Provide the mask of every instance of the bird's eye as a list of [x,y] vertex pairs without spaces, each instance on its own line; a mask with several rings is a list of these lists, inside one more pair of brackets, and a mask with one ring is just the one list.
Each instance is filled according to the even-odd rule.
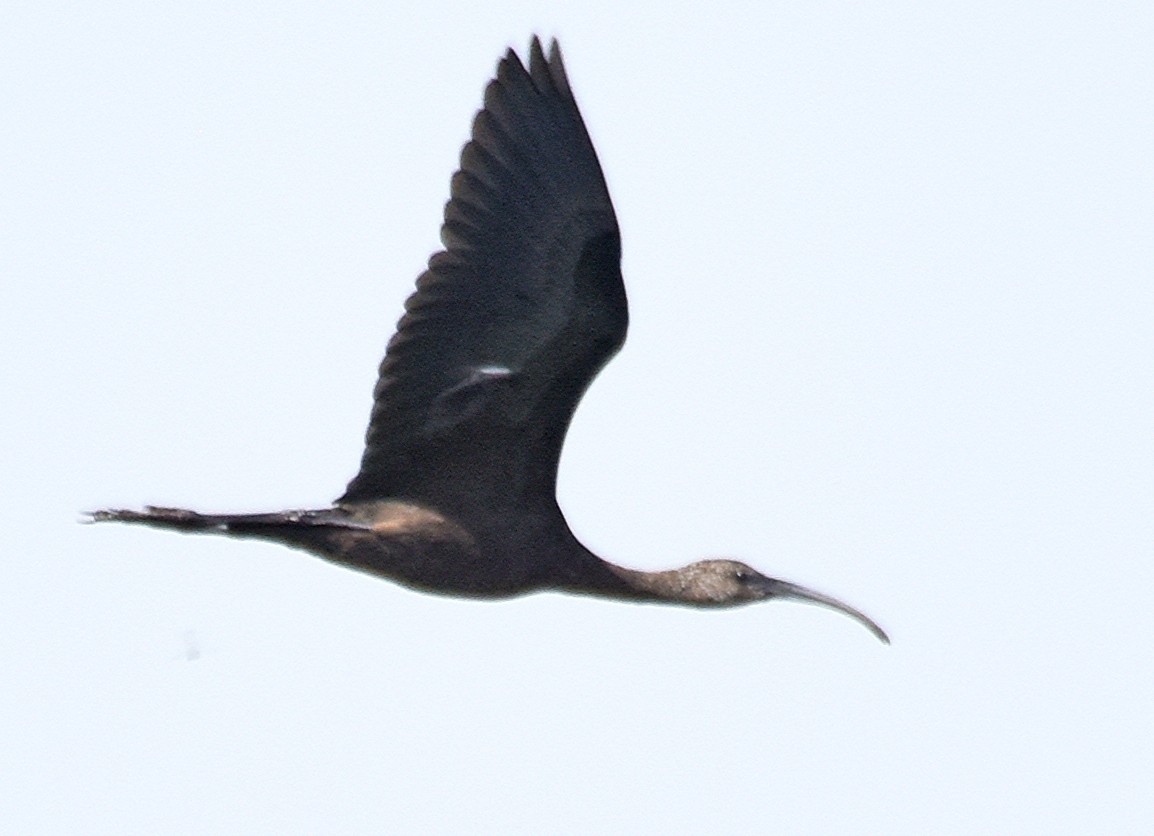
[[744,582],[750,580],[750,575],[747,571],[739,570],[735,572],[734,578],[739,581]]

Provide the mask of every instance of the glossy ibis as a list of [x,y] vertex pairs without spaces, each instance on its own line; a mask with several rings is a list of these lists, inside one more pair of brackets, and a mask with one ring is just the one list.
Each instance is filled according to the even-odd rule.
[[585,388],[624,342],[629,314],[620,268],[620,231],[599,163],[570,88],[556,41],[547,57],[534,37],[527,70],[511,49],[499,63],[452,181],[442,229],[443,250],[432,256],[382,361],[361,469],[332,508],[259,514],[207,514],[171,508],[96,511],[92,519],[274,540],[417,589],[449,595],[498,599],[543,589],[622,599],[721,608],[779,597],[830,606],[860,621],[884,642],[887,635],[866,615],[831,597],[764,575],[736,560],[707,560],[669,571],[643,572],[610,564],[591,553],[574,537],[555,499],[555,481],[564,435]]

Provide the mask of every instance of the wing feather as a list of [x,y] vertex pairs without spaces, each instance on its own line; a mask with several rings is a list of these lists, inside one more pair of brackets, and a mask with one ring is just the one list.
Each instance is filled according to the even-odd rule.
[[627,307],[620,271],[620,244],[617,223],[597,157],[571,92],[555,40],[547,59],[534,37],[527,70],[511,49],[499,63],[453,178],[441,233],[444,250],[432,256],[382,361],[361,469],[338,502],[347,503],[389,497],[415,499],[448,508],[466,503],[553,501],[557,464],[567,427],[584,389],[625,340]]

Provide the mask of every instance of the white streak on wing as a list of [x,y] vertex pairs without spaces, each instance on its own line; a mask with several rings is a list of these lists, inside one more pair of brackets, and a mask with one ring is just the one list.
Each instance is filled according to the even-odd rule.
[[437,396],[429,408],[428,419],[424,429],[426,433],[436,433],[447,429],[480,413],[485,407],[492,392],[487,385],[513,376],[513,371],[505,366],[494,364],[480,366],[468,367],[466,376],[459,382]]
[[469,382],[479,382],[480,379],[489,378],[501,378],[511,376],[512,370],[507,367],[496,365],[485,365],[473,369]]

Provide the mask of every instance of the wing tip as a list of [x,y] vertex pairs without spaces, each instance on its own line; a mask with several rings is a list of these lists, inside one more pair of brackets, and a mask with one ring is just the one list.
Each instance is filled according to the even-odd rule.
[[504,56],[498,63],[497,71],[491,84],[500,84],[511,80],[511,76],[523,74],[530,78],[536,88],[543,92],[550,86],[567,99],[573,98],[565,67],[559,40],[555,37],[549,39],[547,52],[539,35],[533,34],[529,43],[528,62],[523,62],[516,49],[512,47],[507,48]]

